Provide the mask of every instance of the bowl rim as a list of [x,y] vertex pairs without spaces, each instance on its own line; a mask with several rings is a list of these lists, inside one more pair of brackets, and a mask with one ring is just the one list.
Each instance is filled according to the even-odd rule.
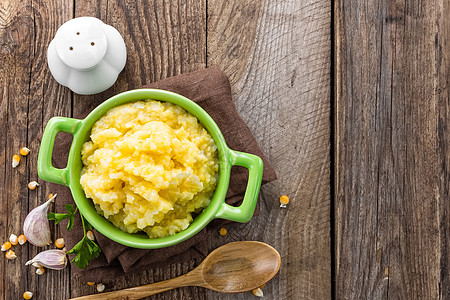
[[[157,89],[135,89],[118,94],[106,100],[95,108],[83,119],[79,123],[74,135],[68,158],[66,179],[74,200],[83,217],[98,231],[107,237],[121,244],[135,248],[154,249],[168,247],[189,239],[203,229],[215,216],[220,207],[224,202],[229,183],[231,167],[231,158],[230,151],[218,126],[209,114],[200,106],[188,98],[173,92]],[[111,222],[96,212],[91,199],[86,197],[80,183],[81,161],[81,148],[85,141],[89,140],[91,129],[94,123],[108,111],[113,108],[123,104],[150,99],[160,101],[170,102],[179,106],[195,116],[213,138],[217,147],[219,162],[219,178],[213,195],[208,206],[191,222],[187,228],[173,235],[161,238],[150,238],[143,234],[133,234],[127,233],[114,226]]]

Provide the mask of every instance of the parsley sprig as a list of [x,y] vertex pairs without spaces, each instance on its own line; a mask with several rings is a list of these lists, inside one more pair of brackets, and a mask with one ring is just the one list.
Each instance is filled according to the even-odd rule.
[[[92,225],[89,224],[80,213],[84,234],[83,238],[70,250],[66,254],[76,254],[75,258],[70,261],[74,262],[78,268],[82,269],[86,267],[91,260],[99,256],[101,249],[94,241],[90,240],[87,236],[87,231],[92,230]],[[50,220],[54,220],[56,225],[60,222],[65,219],[69,219],[67,227],[67,230],[69,230],[73,227],[74,221],[74,217],[77,211],[76,207],[74,211],[74,207],[70,204],[66,204],[65,208],[66,208],[67,213],[49,213],[47,217]]]
[[67,227],[67,230],[69,230],[73,227],[74,221],[74,216],[77,210],[77,206],[74,211],[74,209],[71,204],[67,204],[65,206],[67,212],[69,212],[65,214],[61,213],[56,213],[52,212],[48,214],[47,218],[50,220],[54,220],[55,221],[55,225],[59,223],[63,220],[65,219],[69,219]]

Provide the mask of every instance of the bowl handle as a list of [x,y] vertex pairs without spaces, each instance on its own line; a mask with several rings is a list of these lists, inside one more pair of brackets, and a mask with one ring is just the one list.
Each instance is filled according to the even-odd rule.
[[67,186],[67,181],[66,177],[67,171],[67,167],[64,169],[59,169],[52,166],[52,155],[55,138],[58,132],[65,132],[74,134],[81,120],[62,117],[53,117],[48,122],[44,131],[39,152],[37,167],[39,177],[44,180]]
[[252,218],[258,197],[262,179],[263,167],[263,163],[261,158],[255,155],[232,150],[230,150],[231,164],[246,167],[249,171],[249,177],[243,201],[239,207],[235,207],[227,204],[224,202],[219,209],[215,217],[243,223],[247,222]]

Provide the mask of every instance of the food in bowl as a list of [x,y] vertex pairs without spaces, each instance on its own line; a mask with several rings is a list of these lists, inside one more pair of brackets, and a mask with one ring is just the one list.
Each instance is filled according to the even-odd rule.
[[193,214],[198,214],[208,205],[216,187],[219,166],[216,146],[212,137],[200,123],[197,118],[179,106],[170,103],[153,100],[147,100],[124,104],[113,108],[93,124],[90,136],[91,140],[84,143],[81,151],[83,166],[80,182],[87,197],[92,199],[98,213],[102,215],[123,231],[130,233],[143,231],[151,238],[170,236],[187,228],[193,220]]

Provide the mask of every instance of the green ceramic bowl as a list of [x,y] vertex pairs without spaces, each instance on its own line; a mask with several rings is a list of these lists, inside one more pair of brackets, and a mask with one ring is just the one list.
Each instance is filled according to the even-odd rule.
[[[205,227],[211,220],[218,218],[241,222],[248,222],[252,217],[258,196],[262,178],[263,166],[261,158],[251,154],[235,151],[228,148],[221,132],[214,120],[199,106],[192,101],[180,95],[168,91],[152,89],[138,89],[119,94],[107,100],[96,108],[84,120],[60,117],[55,117],[49,120],[43,135],[38,158],[38,175],[44,180],[68,186],[81,214],[100,232],[109,238],[124,245],[137,248],[152,249],[167,247],[181,242],[193,236]],[[170,102],[180,106],[197,117],[213,138],[218,148],[219,164],[219,179],[210,203],[194,220],[187,229],[172,236],[161,238],[150,238],[144,234],[132,234],[126,233],[117,228],[105,218],[97,213],[91,199],[87,198],[80,184],[80,177],[82,168],[81,153],[82,144],[90,139],[90,132],[93,124],[111,108],[130,102],[151,99]],[[243,202],[238,208],[225,204],[225,198],[229,183],[231,168],[234,164],[248,168],[249,172],[249,178]],[[59,131],[74,134],[68,158],[67,167],[63,169],[58,169],[52,166],[51,161],[55,137]]]

